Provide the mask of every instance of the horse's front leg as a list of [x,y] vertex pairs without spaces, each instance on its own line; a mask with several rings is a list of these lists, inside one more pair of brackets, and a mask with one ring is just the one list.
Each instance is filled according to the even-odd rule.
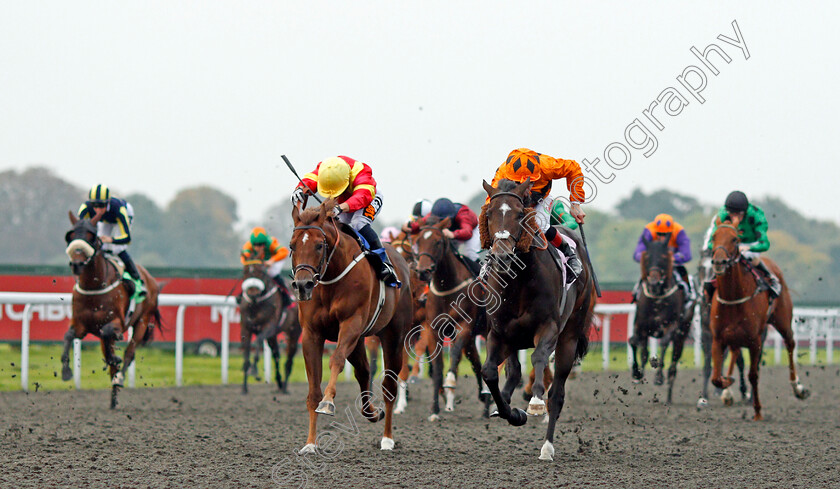
[[731,378],[723,379],[722,374],[724,359],[724,347],[720,339],[713,336],[711,348],[712,364],[712,374],[711,383],[716,387],[723,389],[728,387],[733,383]]
[[537,336],[535,348],[531,357],[535,378],[532,388],[532,396],[529,402],[527,413],[534,416],[546,414],[545,393],[545,387],[543,375],[536,375],[537,372],[542,373],[546,367],[550,353],[555,349],[557,341],[557,327],[556,322],[552,321],[544,325],[538,330],[544,333]]
[[[648,342],[647,335],[641,332],[638,323],[634,327],[635,333],[628,341],[631,347],[631,351],[633,360],[632,365],[632,376],[634,383],[638,383],[642,381],[644,377],[644,367],[647,361],[647,344]],[[640,356],[644,361],[640,363],[638,359]]]
[[565,383],[574,365],[578,338],[568,334],[560,336],[556,349],[555,360],[555,370],[551,388],[549,392],[548,407],[548,424],[544,443],[539,458],[543,460],[552,460],[555,452],[553,444],[556,423],[564,405],[565,397]]
[[324,339],[317,334],[304,330],[302,337],[302,349],[309,388],[307,399],[307,406],[309,414],[309,425],[306,445],[298,452],[301,454],[312,453],[316,453],[317,423],[318,414],[316,410],[322,397],[321,385],[322,375],[322,359],[324,347]]
[[114,352],[114,346],[118,335],[117,331],[120,324],[114,321],[102,327],[100,331],[100,340],[103,354],[105,361],[109,368],[109,374],[112,386],[111,393],[111,401],[110,405],[111,409],[115,409],[117,404],[117,395],[119,390],[123,385],[124,378],[119,369],[122,360]]
[[62,368],[62,380],[67,381],[71,379],[73,375],[73,372],[69,364],[69,351],[74,339],[80,338],[79,333],[75,330],[75,326],[72,322],[64,336],[63,343],[63,351],[61,356]]
[[498,367],[510,354],[510,350],[508,346],[498,339],[491,329],[487,339],[487,356],[484,364],[482,368],[482,374],[485,381],[497,406],[497,412],[490,417],[499,416],[508,421],[510,425],[519,426],[524,425],[527,421],[527,414],[522,410],[517,408],[511,409],[510,405],[502,396],[498,383],[499,378],[498,371]]
[[450,347],[450,367],[443,384],[446,400],[445,411],[454,411],[455,398],[455,394],[454,390],[457,382],[458,367],[464,350],[471,338],[471,325],[465,321],[461,320],[458,324],[455,337]]
[[336,393],[336,386],[338,377],[345,367],[345,362],[356,347],[358,343],[364,341],[361,336],[362,328],[362,320],[363,314],[356,314],[345,320],[340,323],[339,328],[338,340],[334,351],[330,358],[329,364],[330,372],[330,377],[324,393],[324,396],[315,412],[332,416],[335,414],[334,398]]
[[242,326],[241,339],[243,351],[243,375],[242,394],[248,394],[248,386],[247,384],[249,375],[250,365],[251,341],[251,334],[249,329],[243,324]]
[[[268,344],[271,351],[275,373],[275,379],[279,390],[283,392],[285,384],[282,379],[280,371],[280,352],[279,347],[276,336],[271,336],[266,340]],[[268,361],[266,358],[264,361]]]
[[[506,381],[501,391],[502,398],[509,404],[511,401],[514,390],[520,385],[522,374],[522,367],[518,357],[518,351],[511,351],[505,362]],[[530,394],[527,399],[530,400],[531,396]]]
[[[678,364],[682,355],[685,340],[688,334],[688,330],[690,327],[690,323],[684,326],[680,325],[673,336],[672,341],[672,357],[671,364],[668,371],[668,385],[667,404],[671,405],[673,390],[677,373]],[[663,364],[664,362],[664,355],[663,357]]]

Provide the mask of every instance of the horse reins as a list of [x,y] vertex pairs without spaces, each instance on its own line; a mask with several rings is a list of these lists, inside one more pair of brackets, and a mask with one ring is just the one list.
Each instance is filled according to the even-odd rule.
[[[306,263],[300,264],[293,267],[293,274],[295,274],[300,270],[310,271],[313,276],[313,280],[317,283],[322,283],[326,284],[336,282],[345,275],[348,270],[346,270],[338,277],[332,281],[322,281],[321,278],[326,271],[333,256],[340,242],[341,233],[338,229],[333,218],[331,221],[335,229],[337,237],[336,241],[329,255],[326,254],[326,249],[322,250],[318,268]],[[323,235],[324,239],[325,247],[329,244],[327,234],[321,226],[307,225],[294,227],[293,232],[299,230],[313,229],[318,231]],[[358,262],[357,260],[353,265]]]
[[[713,256],[712,259],[712,271],[716,276],[721,275],[726,272],[729,267],[738,262],[742,255],[736,253],[736,254],[731,255],[725,247],[721,246],[717,246],[713,251],[713,255],[719,249],[723,250],[727,257],[725,261],[716,263]],[[717,291],[717,298],[718,302],[724,305],[737,305],[745,303],[757,296],[762,290],[760,284],[756,284],[756,287],[752,294],[735,300],[725,300],[720,297],[719,291]],[[738,231],[736,227],[730,224],[720,224],[715,232],[722,228],[728,228],[733,230],[737,233]],[[719,274],[715,268],[718,263],[723,267],[722,271]],[[714,234],[711,239],[714,240]],[[771,307],[773,302],[771,299]]]
[[[440,234],[444,239],[434,246],[439,250],[438,256],[424,252],[416,254],[419,257],[428,256],[432,262],[432,265],[429,270],[432,274],[436,270],[436,266],[438,261],[443,259],[443,255],[449,243],[448,238],[444,235],[442,230],[433,226],[420,227],[419,231],[434,231]],[[459,291],[466,287],[473,282],[474,278],[467,278],[453,288],[441,291],[436,288],[433,281],[429,281],[429,289],[432,294],[439,297],[447,296]]]

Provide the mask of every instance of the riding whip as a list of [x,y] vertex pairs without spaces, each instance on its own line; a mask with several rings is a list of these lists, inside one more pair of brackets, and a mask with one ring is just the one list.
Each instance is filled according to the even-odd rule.
[[[281,155],[281,157],[284,161],[293,174],[297,177],[299,181],[303,184],[302,180],[299,176],[292,164],[289,160],[285,155]],[[323,202],[315,193],[309,192],[318,202],[322,204]],[[309,188],[304,185],[308,191]]]
[[586,241],[583,225],[582,222],[578,225],[582,239],[584,250],[586,253],[586,259],[593,277],[593,280],[597,295],[600,298],[602,295],[597,276],[591,262]]

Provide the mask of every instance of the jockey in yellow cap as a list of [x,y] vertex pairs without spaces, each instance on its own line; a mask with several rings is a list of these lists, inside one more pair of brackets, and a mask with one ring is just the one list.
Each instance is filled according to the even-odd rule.
[[314,171],[306,174],[291,196],[294,205],[305,205],[307,198],[306,191],[317,192],[324,197],[336,199],[338,204],[333,211],[338,220],[349,225],[367,241],[372,251],[378,255],[382,263],[382,267],[379,271],[379,278],[388,285],[397,287],[401,285],[377,234],[372,228],[371,224],[380,211],[382,204],[382,194],[378,190],[369,165],[346,156],[339,156],[326,159],[319,163]]

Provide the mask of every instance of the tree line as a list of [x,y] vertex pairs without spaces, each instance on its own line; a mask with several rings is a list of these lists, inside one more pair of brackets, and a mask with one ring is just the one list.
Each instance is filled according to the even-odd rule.
[[[129,201],[135,210],[130,251],[138,262],[146,266],[167,267],[238,267],[239,250],[253,225],[263,225],[283,244],[289,243],[291,231],[291,205],[285,197],[267,209],[260,223],[242,222],[238,217],[236,200],[221,190],[206,185],[182,189],[164,208],[143,194],[116,195]],[[0,173],[0,207],[6,211],[0,215],[0,264],[66,264],[63,237],[69,226],[67,210],[76,212],[87,191],[65,181],[46,168],[31,168],[20,172],[12,170]],[[685,228],[692,242],[693,261],[689,264],[689,271],[696,271],[702,240],[711,218],[721,205],[701,202],[697,198],[665,190],[648,193],[636,189],[611,211],[587,207],[587,237],[593,262],[601,282],[628,282],[638,280],[639,266],[631,258],[643,226],[661,212],[672,214]],[[837,223],[809,218],[792,209],[780,199],[772,197],[754,200],[765,212],[769,221],[771,246],[768,255],[779,263],[797,302],[837,302],[840,298],[840,230]],[[477,213],[484,202],[485,194],[480,190],[466,203]],[[375,225],[378,229],[402,223],[377,221]]]

